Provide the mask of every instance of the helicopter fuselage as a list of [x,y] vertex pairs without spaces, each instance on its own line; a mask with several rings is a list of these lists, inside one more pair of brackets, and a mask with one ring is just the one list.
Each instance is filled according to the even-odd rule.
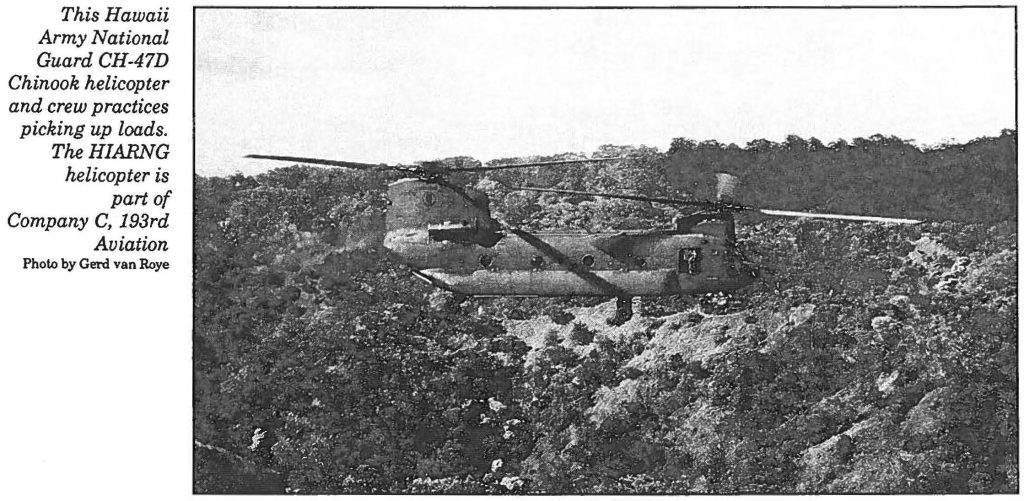
[[734,245],[731,222],[702,223],[697,219],[669,230],[654,230],[611,233],[563,232],[531,232],[509,227],[494,220],[490,214],[488,197],[478,190],[442,182],[405,179],[390,184],[388,194],[391,207],[388,213],[384,246],[413,270],[416,276],[438,287],[464,295],[481,296],[610,296],[614,297],[683,295],[735,290],[753,282],[755,274],[744,262]]
[[752,283],[754,275],[731,244],[722,238],[710,235],[661,231],[610,233],[526,232],[513,230],[504,234],[490,247],[471,243],[440,240],[425,230],[409,229],[388,232],[384,244],[414,270],[417,276],[438,287],[464,295],[487,296],[649,296],[682,295],[735,290]]
[[489,196],[479,186],[471,188],[469,174],[494,170],[561,165],[620,159],[616,157],[450,168],[442,162],[429,162],[418,165],[376,165],[357,162],[274,155],[251,155],[247,157],[367,170],[398,171],[410,176],[388,184],[388,202],[384,246],[412,269],[415,275],[433,285],[465,296],[617,296],[618,310],[615,322],[621,322],[633,315],[629,297],[679,295],[734,291],[755,282],[758,272],[745,261],[736,246],[734,212],[754,210],[766,215],[909,224],[921,222],[912,219],[759,209],[729,202],[738,179],[726,172],[717,173],[717,201],[685,200],[632,194],[592,192],[533,186],[512,189],[584,197],[601,197],[667,205],[696,210],[676,217],[672,229],[608,233],[556,232],[531,232],[516,228],[491,217]]

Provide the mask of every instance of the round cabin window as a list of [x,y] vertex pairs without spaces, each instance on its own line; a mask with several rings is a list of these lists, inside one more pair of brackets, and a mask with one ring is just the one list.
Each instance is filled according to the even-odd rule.
[[543,257],[538,255],[539,256],[534,256],[531,260],[531,265],[535,268],[540,268],[544,265],[544,261]]
[[581,261],[584,266],[588,267],[592,267],[595,263],[595,259],[593,255],[587,254],[582,257]]
[[492,256],[488,255],[484,254],[486,255],[481,255],[479,259],[479,264],[484,268],[489,268],[491,265],[493,260]]
[[425,205],[428,206],[432,206],[434,205],[436,201],[436,197],[434,193],[429,193],[429,192],[424,194],[423,199]]

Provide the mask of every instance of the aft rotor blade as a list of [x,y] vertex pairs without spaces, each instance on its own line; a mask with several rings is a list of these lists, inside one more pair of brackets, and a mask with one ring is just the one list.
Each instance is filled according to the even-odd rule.
[[364,170],[401,170],[405,171],[412,170],[416,170],[412,167],[386,165],[384,164],[372,164],[356,162],[322,159],[303,157],[266,155],[251,154],[245,157],[250,158],[291,162],[307,164],[333,166]]
[[845,220],[865,222],[873,222],[903,224],[917,224],[923,221],[912,219],[853,215],[827,214],[792,211],[788,211],[765,209],[758,209],[758,211],[766,215],[788,217],[800,217],[826,219]]
[[454,169],[450,169],[451,172],[475,172],[529,167],[561,165],[595,162],[623,159],[627,157],[606,157],[604,158],[548,161],[516,164],[506,164]]
[[587,196],[594,196],[619,199],[659,203],[669,205],[695,207],[720,210],[739,211],[749,210],[751,208],[741,205],[715,201],[697,200],[685,200],[657,197],[653,197],[637,195],[605,193],[530,187],[512,187],[512,189],[517,189],[542,192]]

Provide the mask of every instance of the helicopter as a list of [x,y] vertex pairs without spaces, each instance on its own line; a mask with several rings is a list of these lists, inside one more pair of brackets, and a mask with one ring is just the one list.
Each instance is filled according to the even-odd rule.
[[611,157],[450,168],[439,161],[407,165],[374,164],[303,157],[252,154],[248,158],[357,169],[398,172],[407,176],[389,184],[386,195],[390,205],[386,215],[384,247],[410,268],[412,274],[430,284],[461,296],[491,297],[498,296],[540,297],[583,296],[616,298],[616,314],[607,323],[618,326],[633,317],[633,296],[678,296],[737,291],[757,281],[758,269],[744,257],[736,244],[734,213],[754,211],[771,216],[822,218],[905,224],[921,222],[909,219],[772,210],[746,206],[730,201],[739,178],[727,173],[717,173],[716,200],[678,199],[618,193],[587,192],[518,185],[510,189],[659,203],[688,211],[675,217],[671,226],[663,229],[591,233],[576,231],[530,232],[492,218],[488,194],[449,180],[460,173],[613,161],[624,157]]

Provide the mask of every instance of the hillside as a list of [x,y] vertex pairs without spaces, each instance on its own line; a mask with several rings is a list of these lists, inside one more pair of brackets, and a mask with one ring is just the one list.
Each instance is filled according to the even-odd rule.
[[459,493],[1018,492],[1016,133],[1004,135],[926,151],[887,136],[827,146],[793,137],[785,143],[754,142],[744,147],[677,140],[668,153],[644,147],[605,147],[594,155],[629,154],[630,159],[610,166],[498,172],[464,181],[488,189],[496,215],[526,228],[642,228],[668,223],[672,211],[653,205],[507,191],[503,185],[527,184],[660,195],[707,194],[714,171],[725,168],[745,179],[737,198],[770,207],[922,217],[930,222],[912,227],[801,220],[743,219],[739,226],[741,245],[762,270],[760,283],[734,297],[641,299],[636,317],[620,327],[605,324],[614,303],[588,299],[478,299],[455,305],[449,297],[408,276],[380,247],[386,175],[294,166],[251,177],[196,178],[195,457],[196,492],[397,493]]

